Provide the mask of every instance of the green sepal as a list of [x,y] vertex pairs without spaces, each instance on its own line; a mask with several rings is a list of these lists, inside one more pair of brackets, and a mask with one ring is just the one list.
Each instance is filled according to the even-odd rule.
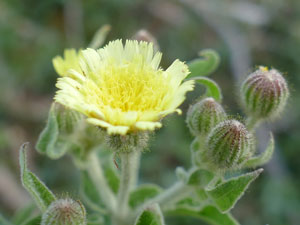
[[163,215],[158,204],[154,204],[144,209],[144,210],[138,217],[135,223],[135,225],[165,225]]
[[211,172],[203,169],[194,169],[190,174],[187,183],[189,185],[194,185],[198,187],[205,187],[211,182],[215,175]]
[[204,95],[204,97],[210,97],[214,98],[217,102],[221,103],[222,101],[222,95],[221,90],[219,86],[216,82],[209,78],[205,77],[194,77],[190,79],[192,79],[196,81],[196,82],[205,86],[206,87],[206,91]]
[[188,63],[189,69],[191,73],[189,74],[188,78],[191,78],[197,76],[207,76],[214,72],[218,66],[220,62],[220,58],[218,54],[218,53],[213,50],[209,49],[206,49],[199,52],[199,54],[200,58],[195,59]]
[[240,176],[232,178],[223,182],[219,184],[214,188],[210,190],[206,190],[206,192],[209,197],[214,203],[219,210],[223,213],[227,212],[234,207],[236,203],[241,197],[244,193],[250,184],[252,182],[256,179],[263,170],[264,169],[258,169],[258,170],[244,174]]
[[180,216],[188,216],[200,219],[212,225],[239,225],[239,223],[228,213],[222,214],[215,206],[209,205],[207,206],[206,206],[201,209],[194,209],[183,207],[170,210],[166,212],[167,215]]
[[129,202],[130,207],[135,208],[141,205],[147,201],[148,200],[155,197],[156,196],[161,193],[162,189],[158,186],[153,184],[143,184],[138,187],[133,191],[132,191],[130,195]]
[[265,164],[271,160],[274,150],[274,139],[272,133],[270,133],[270,140],[268,145],[264,152],[263,152],[260,154],[249,159],[243,166],[245,168],[253,168],[264,165]]
[[52,192],[47,188],[45,184],[36,177],[33,173],[28,170],[27,165],[26,151],[27,143],[26,143],[21,146],[20,151],[19,160],[21,172],[21,180],[24,187],[30,194],[41,211],[44,212],[52,202],[56,200],[56,198]]

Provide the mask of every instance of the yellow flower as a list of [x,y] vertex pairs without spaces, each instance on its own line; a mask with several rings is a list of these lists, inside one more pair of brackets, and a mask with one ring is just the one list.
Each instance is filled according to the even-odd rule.
[[[121,40],[111,41],[107,46],[98,50],[88,49],[81,51],[81,55],[68,70],[69,75],[59,78],[57,84],[58,90],[55,97],[56,101],[68,107],[85,114],[89,123],[106,128],[109,134],[119,134],[124,135],[127,133],[142,130],[153,130],[161,127],[160,120],[168,114],[175,112],[181,112],[177,107],[184,101],[186,92],[193,90],[194,81],[181,82],[189,73],[188,67],[182,62],[176,59],[173,63],[167,70],[162,70],[159,66],[162,54],[158,52],[154,54],[153,47],[151,43],[127,40],[124,47]],[[65,61],[60,61],[65,69],[66,67]],[[60,63],[56,63],[57,68],[61,67]],[[74,67],[78,64],[80,65],[80,69]]]

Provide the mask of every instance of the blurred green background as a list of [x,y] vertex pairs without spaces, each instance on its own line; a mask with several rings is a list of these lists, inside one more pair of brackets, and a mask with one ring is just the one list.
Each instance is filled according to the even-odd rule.
[[[258,64],[277,68],[285,74],[290,86],[292,96],[287,107],[280,120],[261,126],[258,132],[258,150],[264,149],[269,139],[268,129],[273,130],[276,140],[276,152],[271,162],[265,166],[265,172],[250,188],[232,212],[243,225],[269,224],[274,225],[295,225],[300,223],[300,152],[298,148],[300,144],[300,89],[296,88],[300,85],[300,0],[177,0],[84,0],[0,0],[0,153],[0,211],[9,218],[17,210],[31,201],[19,182],[18,149],[23,142],[29,141],[33,149],[39,133],[44,127],[50,105],[56,89],[55,84],[57,76],[51,63],[52,57],[63,53],[63,49],[69,47],[86,47],[99,27],[105,24],[110,24],[112,28],[107,40],[131,38],[139,29],[146,29],[157,38],[161,50],[164,54],[162,64],[165,69],[176,58],[187,61],[196,57],[199,50],[206,48],[213,48],[221,55],[221,65],[211,77],[221,85],[224,96],[224,106],[229,113],[235,116],[244,116],[238,104],[239,84]],[[185,125],[185,114],[181,116],[174,115],[165,119],[163,128],[152,138],[151,151],[144,153],[142,161],[141,182],[156,182],[165,188],[175,181],[174,169],[181,165],[188,167],[190,162],[189,145],[192,139]],[[69,157],[54,161],[40,155],[34,151],[30,151],[30,167],[56,194],[78,197],[78,174]],[[196,220],[185,218],[168,218],[166,223],[174,225],[197,224],[205,224]],[[196,91],[188,94],[188,100],[181,106],[184,112],[203,91],[199,86]]]

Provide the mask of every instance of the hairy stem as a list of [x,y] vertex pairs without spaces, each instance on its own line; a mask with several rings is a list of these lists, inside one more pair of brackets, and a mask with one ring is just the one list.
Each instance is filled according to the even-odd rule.
[[116,213],[117,213],[119,218],[124,220],[127,216],[129,212],[129,207],[128,203],[130,191],[135,187],[137,181],[139,165],[140,157],[140,151],[133,151],[129,153],[120,153],[121,161],[121,180],[117,201],[117,209]]
[[87,170],[90,177],[97,188],[98,191],[101,198],[108,209],[108,210],[112,212],[115,210],[116,206],[116,199],[113,193],[109,187],[108,185],[98,158],[96,153],[91,153]]

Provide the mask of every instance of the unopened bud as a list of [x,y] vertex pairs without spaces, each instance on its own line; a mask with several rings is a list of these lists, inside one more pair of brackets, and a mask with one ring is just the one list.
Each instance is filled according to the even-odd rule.
[[51,204],[43,215],[41,225],[86,225],[86,212],[84,207],[79,201],[75,201],[69,198],[65,199],[60,199],[51,203]]
[[249,115],[258,119],[272,118],[280,113],[283,109],[286,104],[289,94],[288,86],[285,80],[281,74],[277,70],[273,69],[269,70],[265,67],[260,67],[258,70],[249,75],[249,76],[242,85],[241,91],[242,99],[244,105],[246,110]]
[[192,134],[196,136],[202,135],[205,136],[211,131],[211,129],[221,122],[225,120],[226,116],[226,114],[224,110],[220,104],[213,99],[214,98],[209,97],[204,99],[197,103],[191,106],[188,111],[186,121],[189,128]]
[[246,128],[243,124],[236,120],[227,120],[222,122],[213,129],[207,138],[205,155],[204,155],[209,164],[214,168],[218,170],[230,170],[239,168],[249,157],[251,157],[254,151],[254,140],[252,134],[248,132]]

